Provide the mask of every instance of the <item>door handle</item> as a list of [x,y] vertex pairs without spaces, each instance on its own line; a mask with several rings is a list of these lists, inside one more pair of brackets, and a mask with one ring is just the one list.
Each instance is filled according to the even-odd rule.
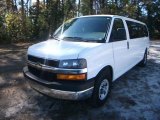
[[127,49],[129,49],[129,42],[127,40]]

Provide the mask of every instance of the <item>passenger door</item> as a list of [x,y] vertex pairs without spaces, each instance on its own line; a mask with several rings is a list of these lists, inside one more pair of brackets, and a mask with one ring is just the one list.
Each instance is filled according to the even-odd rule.
[[122,75],[122,74],[128,70],[129,62],[129,43],[127,39],[125,25],[124,27],[124,22],[123,20],[119,18],[115,18],[114,20],[112,29],[109,42],[112,42],[113,48],[114,57],[115,69],[114,73],[115,79]]

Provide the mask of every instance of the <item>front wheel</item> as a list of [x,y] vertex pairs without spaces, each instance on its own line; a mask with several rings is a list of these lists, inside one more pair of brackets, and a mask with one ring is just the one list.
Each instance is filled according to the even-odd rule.
[[104,104],[107,99],[110,92],[110,89],[111,83],[109,79],[106,78],[108,77],[104,74],[100,75],[102,76],[99,76],[95,82],[95,84],[93,94],[91,99],[92,101],[92,106],[97,107],[98,107]]

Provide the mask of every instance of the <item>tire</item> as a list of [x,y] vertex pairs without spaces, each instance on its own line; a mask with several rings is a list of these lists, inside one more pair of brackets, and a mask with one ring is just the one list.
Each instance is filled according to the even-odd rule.
[[143,58],[138,65],[141,67],[145,67],[147,63],[147,48],[144,54],[144,57]]
[[97,78],[95,82],[93,93],[91,99],[91,103],[93,107],[99,107],[103,105],[106,101],[109,95],[111,88],[111,75],[109,71],[107,72],[105,72],[105,71],[101,73]]

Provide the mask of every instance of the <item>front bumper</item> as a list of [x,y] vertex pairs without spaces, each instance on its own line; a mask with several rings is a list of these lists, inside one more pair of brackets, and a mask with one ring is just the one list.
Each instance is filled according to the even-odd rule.
[[52,97],[60,99],[73,100],[81,100],[86,99],[91,96],[93,91],[93,87],[90,88],[85,90],[76,92],[70,91],[65,91],[53,89],[51,89],[36,83],[37,82],[29,81],[30,86],[34,89],[42,93]]
[[[94,80],[86,80],[89,82],[79,83],[77,82],[79,81],[74,81],[74,83],[71,83],[69,80],[67,84],[67,81],[59,82],[46,82],[45,84],[44,80],[42,80],[39,78],[35,76],[28,71],[27,67],[24,67],[23,72],[25,77],[27,78],[29,83],[32,88],[46,95],[50,96],[54,98],[70,100],[81,100],[86,99],[90,97],[91,97],[93,91],[94,85]],[[76,82],[78,83],[75,83]]]

